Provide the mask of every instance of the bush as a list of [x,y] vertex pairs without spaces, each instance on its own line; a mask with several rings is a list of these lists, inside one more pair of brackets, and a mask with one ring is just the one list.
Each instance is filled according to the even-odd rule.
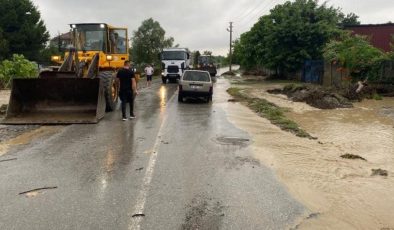
[[331,40],[326,46],[324,50],[324,57],[327,61],[339,63],[343,67],[347,68],[350,72],[354,80],[364,80],[365,78],[369,78],[369,80],[376,80],[379,76],[379,70],[383,62],[388,59],[387,55],[383,52],[377,48],[373,47],[369,42],[367,37],[359,35],[353,35],[348,32],[346,32],[341,35],[341,39]]
[[38,68],[37,64],[34,63],[29,61],[30,60],[25,59],[23,55],[14,54],[11,60],[5,60],[0,63],[0,88],[9,88],[11,83],[12,78],[34,78],[38,77]]

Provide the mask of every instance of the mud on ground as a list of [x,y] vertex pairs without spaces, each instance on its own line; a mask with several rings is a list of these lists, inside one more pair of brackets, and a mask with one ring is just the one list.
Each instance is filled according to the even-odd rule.
[[[287,116],[296,122],[306,131],[319,138],[318,140],[303,139],[282,131],[263,118],[259,117],[247,108],[235,103],[228,103],[229,119],[252,136],[252,147],[256,158],[273,169],[281,180],[287,187],[290,193],[308,208],[309,212],[294,225],[298,229],[394,229],[394,220],[392,216],[394,185],[394,98],[383,98],[383,100],[366,100],[354,103],[354,107],[329,110],[323,110],[315,108],[303,102],[294,102],[288,99],[286,95],[280,94],[270,94],[266,90],[285,87],[286,83],[270,83],[258,81],[252,84],[237,84],[233,86],[243,88],[250,96],[263,98],[281,107],[288,108]],[[340,157],[345,154],[360,156],[366,160],[346,159]],[[314,213],[320,213],[314,218],[307,218]],[[377,168],[383,173],[375,173]]]

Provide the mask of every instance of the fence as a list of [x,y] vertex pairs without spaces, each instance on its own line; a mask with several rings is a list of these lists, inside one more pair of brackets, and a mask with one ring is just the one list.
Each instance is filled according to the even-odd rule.
[[380,72],[377,81],[381,83],[394,83],[394,61],[387,61],[383,62],[379,72]]
[[[325,86],[332,86],[339,87],[344,86],[350,84],[352,79],[348,70],[335,63],[324,63],[324,73],[323,78],[321,83]],[[386,61],[382,63],[377,74],[378,77],[374,80],[370,79],[369,81],[373,81],[375,83],[390,84],[394,84],[394,61]]]
[[302,69],[301,81],[309,83],[316,83],[321,84],[322,82],[323,77],[324,73],[324,61],[322,60],[306,60],[304,64],[303,71]]

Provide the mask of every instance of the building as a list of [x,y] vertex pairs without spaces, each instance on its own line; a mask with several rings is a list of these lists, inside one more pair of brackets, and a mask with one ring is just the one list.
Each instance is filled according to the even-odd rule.
[[394,40],[393,38],[394,34],[394,23],[389,23],[385,24],[371,24],[359,25],[345,26],[345,29],[351,31],[355,34],[368,36],[372,45],[386,52],[388,52],[392,50],[391,46],[390,45]]
[[50,45],[53,46],[58,47],[60,42],[60,48],[65,48],[69,47],[72,43],[72,39],[71,32],[66,32],[68,33],[59,34],[61,35],[57,36],[50,40]]

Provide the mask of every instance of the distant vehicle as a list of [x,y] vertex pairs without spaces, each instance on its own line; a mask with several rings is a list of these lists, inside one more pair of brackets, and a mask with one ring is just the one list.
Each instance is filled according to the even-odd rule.
[[181,78],[179,82],[179,88],[178,101],[183,103],[183,99],[187,97],[192,97],[197,98],[201,97],[205,99],[207,103],[212,100],[213,90],[213,83],[210,75],[208,71],[192,70],[186,70]]
[[162,81],[164,85],[168,80],[173,83],[182,76],[183,72],[187,69],[189,69],[190,63],[190,55],[187,49],[183,48],[166,48],[168,49],[163,49],[163,50],[160,54],[160,59],[162,63]]
[[213,59],[211,55],[202,55],[198,57],[198,64],[197,69],[201,70],[208,71],[212,77],[216,76],[217,72],[217,68],[214,63]]

